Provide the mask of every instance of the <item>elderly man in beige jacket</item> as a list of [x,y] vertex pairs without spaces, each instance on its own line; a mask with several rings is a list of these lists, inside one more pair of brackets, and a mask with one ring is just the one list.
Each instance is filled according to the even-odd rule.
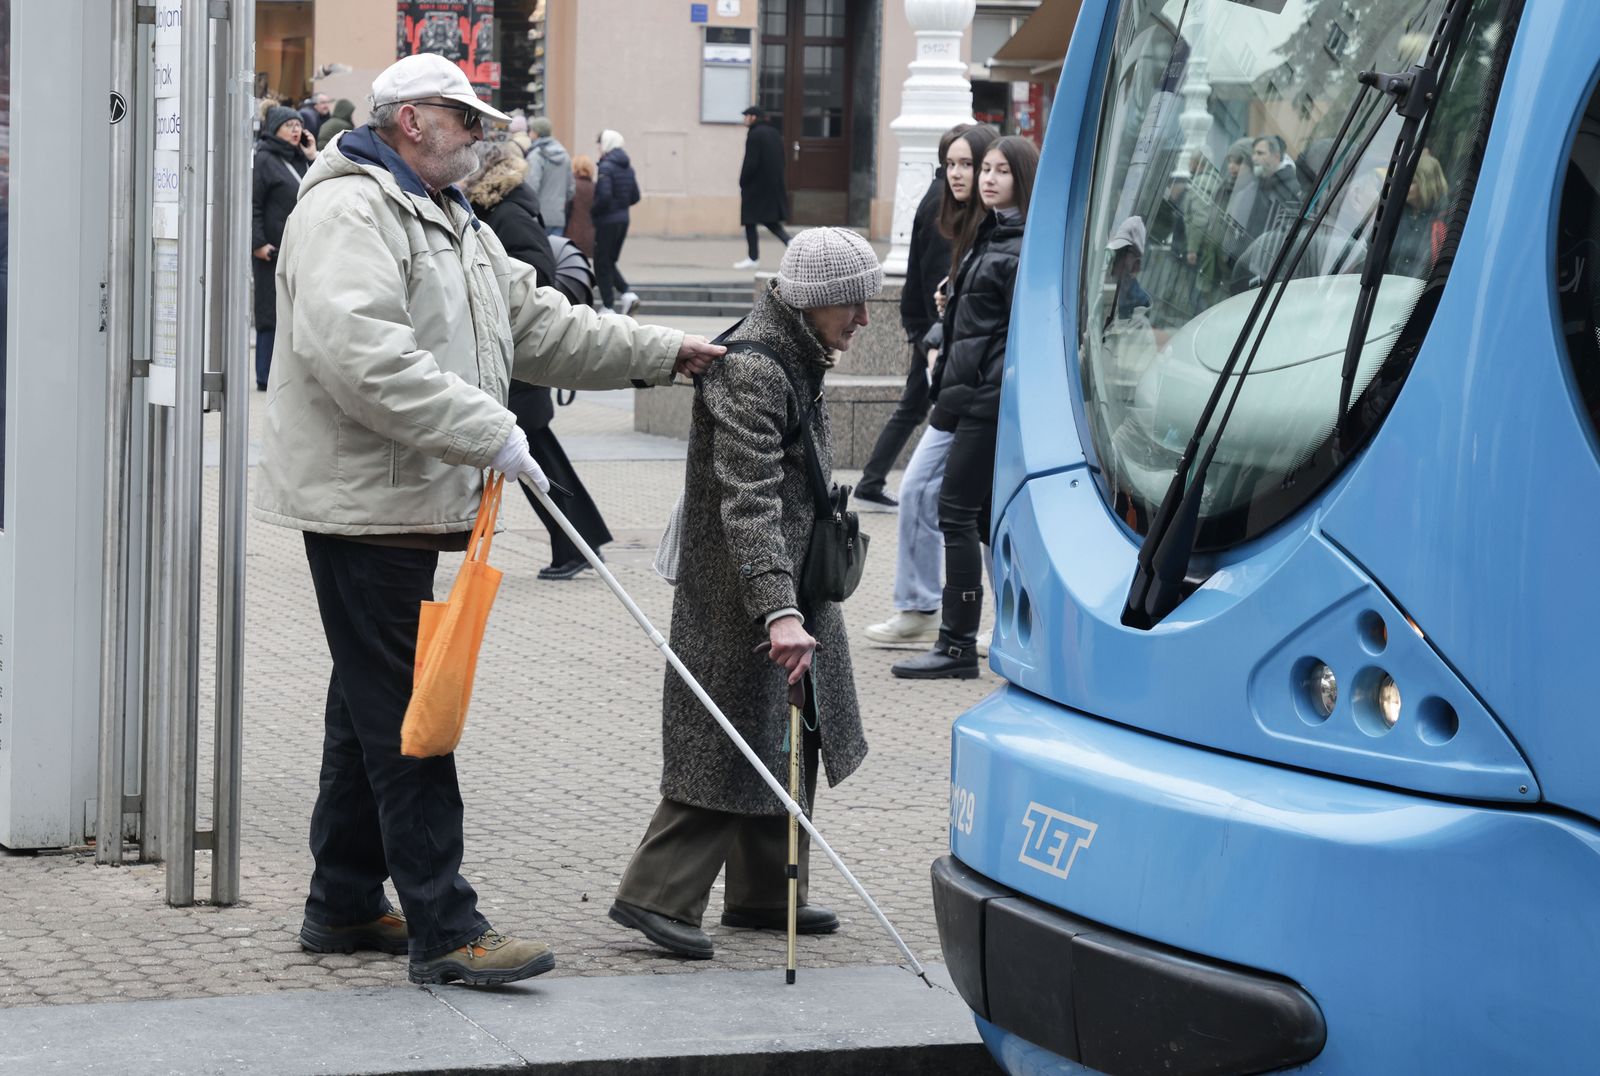
[[[314,864],[300,937],[303,948],[318,952],[381,951],[409,955],[412,982],[502,983],[540,974],[555,965],[547,945],[498,934],[478,911],[476,893],[461,874],[463,815],[453,757],[416,760],[400,755],[399,734],[411,687],[420,602],[431,599],[439,551],[463,549],[473,523],[487,467],[547,486],[506,403],[510,378],[559,387],[609,388],[666,383],[675,375],[702,373],[722,350],[698,338],[572,307],[505,251],[453,184],[473,171],[484,118],[506,118],[478,100],[459,68],[435,55],[402,58],[374,81],[371,123],[343,135],[308,171],[284,233],[276,276],[278,324],[254,510],[258,518],[302,531],[332,661],[319,792],[310,823]],[[392,878],[404,915],[395,911],[384,896],[384,878]]]

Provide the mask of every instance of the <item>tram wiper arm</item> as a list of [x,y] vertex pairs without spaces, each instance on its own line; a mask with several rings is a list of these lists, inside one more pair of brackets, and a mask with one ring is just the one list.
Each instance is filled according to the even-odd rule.
[[1465,23],[1469,0],[1449,0],[1427,49],[1420,60],[1404,72],[1390,75],[1368,70],[1359,76],[1364,86],[1371,86],[1392,99],[1404,121],[1393,148],[1372,223],[1373,241],[1365,262],[1342,362],[1335,443],[1341,453],[1354,448],[1350,417],[1351,397],[1379,292],[1405,204],[1423,149],[1421,134],[1435,107],[1444,63],[1455,54]]
[[[1311,189],[1318,208],[1308,227],[1305,215],[1298,215],[1278,251],[1215,383],[1139,551],[1135,573],[1121,618],[1123,625],[1146,630],[1158,623],[1183,601],[1185,581],[1197,537],[1199,508],[1207,472],[1269,326],[1288,284],[1338,195],[1354,175],[1364,154],[1396,103],[1392,97],[1370,110],[1363,126],[1367,133],[1356,150],[1349,154],[1336,182],[1324,190],[1323,184],[1344,149],[1344,143],[1371,86],[1364,82],[1331,142]],[[1237,368],[1239,377],[1203,458],[1192,468],[1203,437]],[[1252,338],[1248,354],[1241,368],[1238,361]],[[1271,292],[1271,304],[1261,316]]]

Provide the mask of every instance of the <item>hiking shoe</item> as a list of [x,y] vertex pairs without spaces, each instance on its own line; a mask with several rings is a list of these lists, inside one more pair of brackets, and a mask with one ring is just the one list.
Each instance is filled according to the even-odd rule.
[[619,312],[626,316],[631,316],[640,307],[640,298],[634,291],[626,291],[619,297]]
[[359,950],[374,951],[395,955],[402,955],[408,952],[408,931],[406,921],[402,914],[392,909],[380,917],[367,923],[338,927],[323,926],[305,919],[300,930],[299,939],[303,950],[316,953],[351,953]]
[[941,618],[938,611],[923,612],[907,610],[895,612],[887,621],[869,626],[863,632],[868,641],[884,646],[924,646],[937,641]]
[[[787,931],[787,909],[740,910],[731,908],[724,911],[719,922],[725,927],[776,931]],[[796,915],[796,933],[802,935],[827,934],[838,930],[840,922],[836,914],[828,907],[808,905],[799,906]]]
[[553,952],[542,942],[510,938],[491,929],[469,944],[430,960],[410,961],[409,981],[419,984],[440,984],[456,982],[472,985],[497,985],[526,979],[554,969],[555,959]]
[[713,943],[699,927],[616,899],[607,914],[613,921],[639,931],[652,942],[672,952],[690,959],[711,959],[714,954]]

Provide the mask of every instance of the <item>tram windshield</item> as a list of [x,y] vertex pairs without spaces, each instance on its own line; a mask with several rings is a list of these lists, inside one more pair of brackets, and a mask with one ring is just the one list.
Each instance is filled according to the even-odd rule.
[[[1098,483],[1116,515],[1137,533],[1144,533],[1281,246],[1300,216],[1309,235],[1222,436],[1203,491],[1197,549],[1220,549],[1255,536],[1285,518],[1324,485],[1339,466],[1334,440],[1344,354],[1385,174],[1403,120],[1370,91],[1342,140],[1333,142],[1359,92],[1361,71],[1401,73],[1424,56],[1446,0],[1124,0],[1115,32],[1093,166],[1081,276],[1079,370]],[[1436,104],[1421,133],[1424,151],[1409,189],[1385,213],[1401,213],[1359,360],[1348,422],[1362,438],[1382,419],[1409,369],[1443,286],[1468,209],[1518,0],[1472,0],[1461,42],[1445,63]]]

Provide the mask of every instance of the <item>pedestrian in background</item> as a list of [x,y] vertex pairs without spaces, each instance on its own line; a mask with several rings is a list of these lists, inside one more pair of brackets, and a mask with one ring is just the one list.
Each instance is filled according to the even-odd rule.
[[[527,161],[512,142],[478,143],[479,170],[461,184],[476,212],[490,226],[510,256],[534,267],[539,285],[557,288],[570,304],[588,306],[593,300],[588,287],[576,294],[555,272],[555,257],[532,190],[526,183]],[[547,494],[591,548],[597,551],[614,538],[551,427],[555,412],[551,389],[515,379],[511,381],[508,405],[528,439],[530,454],[552,484]],[[551,563],[537,574],[541,580],[567,580],[579,575],[589,563],[532,491],[524,485],[523,492],[548,532],[552,553]]]
[[532,141],[524,157],[528,166],[527,184],[534,191],[548,235],[565,235],[567,224],[567,207],[574,193],[574,178],[569,151],[552,136],[552,127],[548,118],[539,115],[528,120],[527,125]]
[[335,136],[344,131],[353,129],[354,103],[348,99],[340,98],[332,107],[331,114],[322,124],[316,136],[318,150],[325,149]]
[[[807,602],[800,580],[816,512],[804,435],[808,428],[825,486],[830,482],[832,430],[823,393],[824,375],[868,320],[866,304],[882,287],[882,269],[869,243],[847,228],[814,228],[799,234],[787,249],[778,274],[727,341],[728,354],[702,377],[694,401],[685,479],[682,545],[670,634],[678,656],[774,774],[787,770],[787,750],[800,750],[804,774],[800,806],[813,811],[819,757],[833,786],[857,769],[867,752],[842,611],[836,602]],[[786,928],[788,827],[786,811],[682,680],[669,670],[664,690],[662,799],[622,879],[609,916],[670,951],[692,959],[711,959],[714,945],[699,926],[714,882],[726,864],[723,926],[781,931]],[[839,920],[830,909],[807,904],[809,840],[800,837],[798,933],[815,934],[837,931]],[[789,688],[806,684],[802,744],[788,744]],[[767,353],[740,349],[748,341]]]
[[759,262],[758,225],[766,228],[787,247],[791,237],[782,225],[789,215],[784,176],[784,156],[781,134],[758,107],[753,106],[743,111],[744,121],[748,129],[744,156],[739,179],[741,194],[741,219],[747,242],[748,257],[732,265],[737,269],[755,268]]
[[[897,562],[892,600],[894,612],[886,621],[866,627],[864,635],[881,646],[922,646],[936,641],[940,619],[945,542],[939,527],[939,494],[953,433],[930,424],[924,431],[902,477],[900,489]],[[908,261],[907,291],[902,293],[903,325],[913,272],[921,279],[917,288],[927,296],[926,307],[912,306],[913,324],[941,315],[942,292],[953,269],[963,261],[987,212],[977,192],[977,166],[999,133],[989,125],[962,126],[941,139],[944,180],[931,231],[933,252],[917,249],[914,231],[912,248],[917,255]],[[932,368],[942,345],[943,324],[934,319],[917,341],[914,358],[923,409],[927,409]],[[902,402],[913,395],[910,377]],[[944,258],[932,257],[941,248]]]
[[937,226],[940,207],[951,191],[945,180],[945,158],[954,140],[973,125],[960,123],[941,136],[935,174],[914,215],[910,238],[906,275],[900,299],[900,316],[910,352],[905,384],[898,405],[880,432],[855,491],[857,499],[892,507],[899,502],[885,490],[886,477],[909,438],[928,413],[929,366],[921,340],[938,320],[933,297],[935,284],[946,275],[950,254],[950,243]]
[[317,93],[302,102],[298,111],[307,132],[315,139],[319,136],[321,125],[331,113],[332,102],[328,95],[323,93]]
[[573,162],[574,184],[572,199],[568,209],[568,230],[566,236],[593,262],[595,258],[595,232],[592,214],[597,170],[594,160],[586,155],[578,155]]
[[978,190],[987,212],[970,252],[959,271],[944,314],[944,344],[930,392],[935,404],[932,425],[953,434],[939,497],[939,520],[945,546],[945,578],[939,635],[930,651],[894,665],[891,671],[900,678],[975,678],[978,674],[977,638],[983,602],[984,547],[988,544],[999,405],[1011,307],[1021,244],[1038,161],[1038,150],[1029,139],[1009,135],[995,141],[982,158]]
[[[540,485],[547,484],[505,402],[509,379],[574,387],[617,388],[703,373],[721,349],[704,340],[571,306],[553,289],[537,287],[535,269],[509,258],[493,231],[477,221],[455,183],[474,171],[485,119],[507,118],[478,99],[461,68],[435,54],[417,54],[394,63],[374,81],[370,124],[341,136],[311,167],[284,236],[277,278],[282,333],[265,413],[253,512],[258,519],[301,531],[332,663],[325,713],[321,777],[311,823],[312,875],[299,940],[309,951],[409,953],[411,982],[495,984],[540,974],[555,965],[549,946],[493,931],[462,871],[464,818],[454,756],[411,759],[400,753],[400,729],[412,690],[421,602],[432,600],[439,552],[466,548],[485,486],[484,468]],[[492,746],[473,765],[473,784],[499,770]],[[383,891],[391,878],[406,915],[395,914]]]
[[276,301],[274,278],[278,254],[287,221],[296,204],[300,182],[317,153],[297,113],[284,106],[269,107],[255,150],[252,181],[252,272],[256,334],[256,383],[259,391],[267,388],[275,339]]
[[[600,151],[591,214],[595,230],[594,261],[603,312],[613,309],[630,316],[638,308],[639,298],[629,287],[618,266],[630,219],[630,207],[640,200],[641,192],[621,134],[610,128],[601,132],[597,142]],[[620,291],[620,305],[614,307],[614,296]]]

